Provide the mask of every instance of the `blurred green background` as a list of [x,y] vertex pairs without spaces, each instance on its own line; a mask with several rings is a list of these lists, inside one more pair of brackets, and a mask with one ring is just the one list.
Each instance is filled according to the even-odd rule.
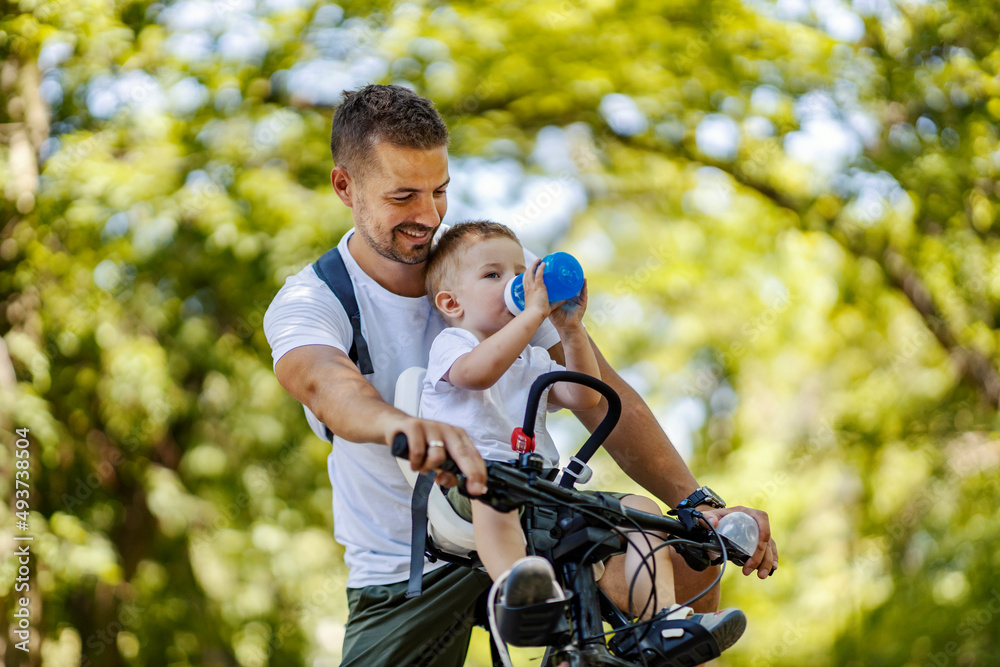
[[[769,582],[727,573],[723,602],[746,610],[750,629],[721,665],[984,665],[1000,663],[1000,443],[998,439],[1000,284],[1000,146],[1000,12],[996,2],[919,0],[744,0],[326,3],[317,0],[60,0],[2,0],[0,30],[0,432],[0,490],[13,499],[15,427],[31,429],[33,639],[28,657],[12,647],[14,500],[2,506],[0,655],[8,665],[336,665],[346,616],[342,550],[333,540],[325,444],[310,434],[300,408],[277,384],[261,327],[264,310],[284,280],[335,243],[352,222],[329,185],[328,125],[341,90],[372,82],[407,84],[435,101],[452,132],[449,222],[484,216],[512,225],[536,253],[558,248],[578,255],[591,281],[590,331],[612,362],[644,396],[699,478],[731,501],[768,510],[781,553],[780,573]],[[565,452],[580,442],[581,429],[569,416],[552,425]],[[633,488],[602,458],[593,487]],[[486,665],[489,651],[480,632],[467,664]]]

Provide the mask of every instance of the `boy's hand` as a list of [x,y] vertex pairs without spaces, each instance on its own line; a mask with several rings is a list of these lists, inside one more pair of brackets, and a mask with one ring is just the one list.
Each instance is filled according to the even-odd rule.
[[549,315],[551,309],[548,298],[547,290],[543,281],[544,266],[540,259],[536,259],[525,272],[522,281],[524,289],[525,305],[524,310],[525,314],[531,312],[540,314],[543,318]]
[[580,293],[576,296],[570,299],[562,301],[554,305],[549,316],[550,320],[559,332],[574,329],[581,325],[582,319],[586,310],[587,302],[587,283],[585,281]]

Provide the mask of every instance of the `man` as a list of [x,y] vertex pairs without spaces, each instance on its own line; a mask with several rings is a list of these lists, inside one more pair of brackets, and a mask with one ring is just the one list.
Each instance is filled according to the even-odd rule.
[[[364,376],[349,357],[354,331],[344,307],[311,266],[288,280],[267,311],[264,325],[281,385],[304,405],[309,424],[320,437],[334,436],[328,464],[334,495],[335,538],[345,546],[350,614],[344,642],[343,665],[462,664],[468,646],[473,603],[491,582],[483,573],[440,563],[425,564],[422,597],[405,598],[410,546],[410,489],[386,447],[397,433],[407,434],[413,469],[434,471],[449,454],[467,476],[470,493],[485,492],[485,466],[463,429],[409,416],[391,406],[397,376],[408,367],[426,365],[430,343],[445,326],[425,296],[424,270],[432,239],[447,210],[448,132],[431,102],[399,86],[371,86],[345,94],[332,122],[331,149],[335,164],[330,180],[341,201],[352,210],[355,227],[337,245],[355,290],[365,339],[371,352],[374,371]],[[595,346],[602,378],[620,394],[623,406],[622,419],[605,446],[624,471],[654,495],[674,507],[699,486],[641,398],[612,370]],[[740,509],[755,517],[762,533],[758,550],[743,570],[764,578],[778,559],[765,513],[744,508],[716,509],[704,505],[703,512],[713,524],[726,513]],[[714,577],[714,572],[695,573],[676,557],[677,599],[684,600],[706,587]],[[615,600],[626,600],[628,588],[620,555],[609,561],[602,583]],[[566,361],[552,325],[541,328],[531,344],[545,346],[559,363]],[[577,415],[587,428],[596,428],[607,408],[601,406]],[[719,599],[717,590],[697,603],[699,612],[716,609]],[[442,484],[454,483],[453,476],[441,475]]]

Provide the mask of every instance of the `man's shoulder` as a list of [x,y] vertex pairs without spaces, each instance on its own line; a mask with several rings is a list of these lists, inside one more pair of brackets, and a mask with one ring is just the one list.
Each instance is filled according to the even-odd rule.
[[326,297],[326,293],[332,294],[327,286],[317,274],[315,268],[315,263],[309,263],[297,272],[288,276],[283,284],[274,297],[274,301],[290,298],[300,297],[311,294],[319,294]]
[[346,318],[346,312],[336,296],[316,273],[312,262],[297,272],[287,277],[283,285],[274,296],[265,313],[265,325],[272,319],[286,317],[300,318],[303,312],[300,307],[308,306],[326,314],[341,315]]

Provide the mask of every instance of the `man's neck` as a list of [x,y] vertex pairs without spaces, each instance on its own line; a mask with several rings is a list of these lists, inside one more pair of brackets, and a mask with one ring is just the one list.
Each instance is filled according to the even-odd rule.
[[352,256],[362,270],[377,283],[385,289],[394,294],[401,296],[414,298],[426,295],[426,290],[424,280],[425,276],[426,262],[411,265],[395,261],[382,256],[367,245],[356,231],[348,240],[348,247]]

